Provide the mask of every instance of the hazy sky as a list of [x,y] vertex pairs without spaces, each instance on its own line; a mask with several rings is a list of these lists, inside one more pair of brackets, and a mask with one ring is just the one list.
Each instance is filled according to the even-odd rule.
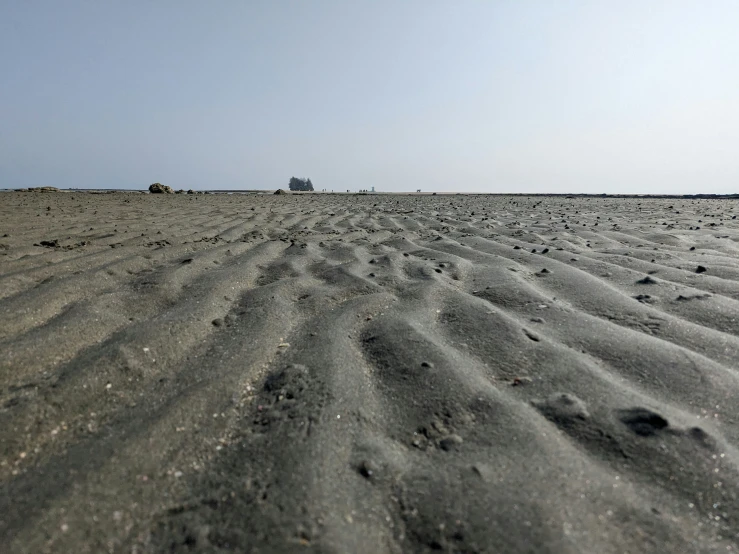
[[739,0],[667,1],[461,0],[208,1],[67,1],[0,0],[0,188],[30,186],[145,188],[155,180],[178,188],[284,188],[292,175],[310,177],[317,188],[439,191],[548,192],[720,193],[739,192]]

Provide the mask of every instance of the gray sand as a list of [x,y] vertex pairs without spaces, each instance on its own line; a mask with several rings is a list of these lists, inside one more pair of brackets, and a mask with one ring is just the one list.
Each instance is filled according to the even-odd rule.
[[642,553],[736,551],[739,534],[739,212],[735,200],[568,198],[559,197],[340,195],[166,195],[58,193],[8,193],[0,196],[0,540],[3,552],[513,552]]

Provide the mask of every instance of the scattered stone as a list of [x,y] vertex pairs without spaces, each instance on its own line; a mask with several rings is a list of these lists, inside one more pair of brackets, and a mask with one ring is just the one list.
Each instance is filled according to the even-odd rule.
[[375,464],[368,460],[365,460],[360,463],[358,467],[358,471],[363,477],[370,480],[377,471]]
[[699,265],[697,267],[695,272],[698,273],[703,273],[707,271],[707,269],[705,266]]
[[479,477],[485,482],[493,482],[495,479],[496,473],[494,469],[490,465],[483,463],[477,463],[471,466],[471,471]]
[[632,431],[636,434],[642,436],[651,436],[662,430],[669,426],[668,421],[657,413],[645,408],[633,408],[619,411],[619,419]]
[[461,444],[462,444],[463,440],[459,435],[455,434],[451,434],[444,438],[439,441],[439,446],[442,450],[447,451],[452,451],[458,449]]
[[163,185],[160,183],[154,183],[149,186],[149,192],[153,194],[163,194],[165,193],[173,195],[174,191],[171,187]]
[[542,400],[536,400],[532,401],[532,405],[540,411],[547,418],[555,422],[566,422],[576,420],[585,420],[590,417],[584,402],[573,394],[567,393],[557,393]]
[[687,295],[689,296],[680,295],[675,299],[678,301],[687,301],[697,299],[704,299],[709,298],[712,296],[709,294],[697,294],[693,295]]

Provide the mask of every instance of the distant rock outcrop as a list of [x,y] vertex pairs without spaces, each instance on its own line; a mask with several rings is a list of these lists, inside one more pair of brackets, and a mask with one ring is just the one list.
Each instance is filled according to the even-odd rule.
[[289,194],[288,192],[282,189],[277,189],[274,194],[277,195],[284,195]]
[[174,190],[171,187],[163,185],[159,183],[153,183],[149,188],[149,192],[153,194],[159,194],[164,193],[173,194]]
[[308,178],[301,178],[291,177],[289,184],[289,189],[292,191],[314,191],[314,189],[310,179]]
[[55,187],[46,186],[44,187],[32,187],[28,188],[29,193],[30,192],[40,192],[44,193],[53,192],[60,192],[60,189]]

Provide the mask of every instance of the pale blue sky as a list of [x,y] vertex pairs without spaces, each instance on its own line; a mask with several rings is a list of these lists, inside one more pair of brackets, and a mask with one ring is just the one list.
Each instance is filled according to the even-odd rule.
[[310,176],[317,188],[439,191],[540,192],[720,193],[739,192],[739,0],[667,1],[460,0],[346,1],[66,1],[0,0],[0,187],[36,186],[145,188],[154,180],[179,188],[284,188],[291,176]]

